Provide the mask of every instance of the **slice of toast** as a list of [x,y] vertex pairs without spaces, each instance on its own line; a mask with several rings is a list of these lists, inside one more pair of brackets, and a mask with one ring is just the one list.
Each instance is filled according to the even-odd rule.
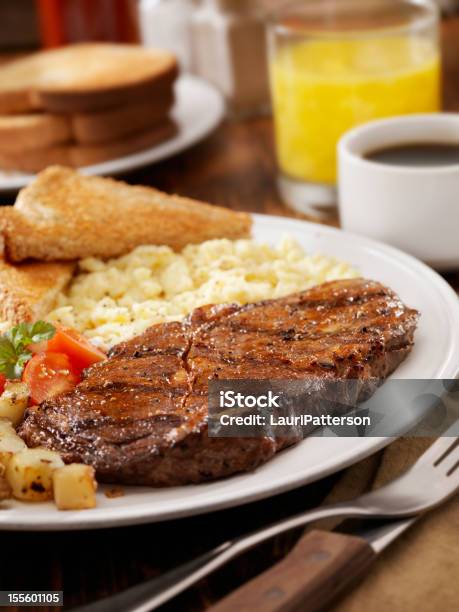
[[33,173],[43,170],[44,168],[58,164],[62,164],[68,166],[72,166],[70,155],[71,144],[57,144],[42,148],[36,148],[19,151],[2,151],[0,148],[0,169]]
[[88,166],[128,155],[146,149],[174,136],[177,130],[176,126],[172,121],[165,119],[158,126],[154,126],[148,130],[132,134],[119,140],[98,144],[76,144],[70,143],[58,144],[47,147],[16,151],[3,151],[0,146],[0,167],[7,170],[16,170],[35,173],[53,165],[59,164],[77,168]]
[[69,168],[51,167],[38,175],[34,181],[20,192],[14,206],[4,216],[4,237],[6,256],[13,261],[20,261],[28,258],[47,261],[80,259],[89,256],[108,258],[122,255],[143,244],[168,245],[177,251],[186,245],[216,238],[236,239],[249,236],[252,216],[175,195],[171,196],[149,187],[133,186],[108,178],[85,176]]
[[155,97],[170,90],[178,72],[178,65],[174,55],[166,51],[144,48],[140,46],[102,43],[83,43],[39,52],[24,58],[10,62],[0,67],[0,112],[5,113],[21,112],[39,108],[57,112],[70,113],[92,111],[124,104],[144,101],[148,99],[154,101]]
[[13,265],[0,259],[0,321],[13,325],[27,321],[34,321],[44,318],[52,309],[59,292],[70,282],[76,265],[71,262],[35,262]]
[[72,126],[70,120],[64,116],[38,113],[31,113],[33,114],[10,115],[0,115],[0,152],[7,153],[17,153],[33,149],[40,149],[63,142],[68,141],[72,138]]
[[5,87],[6,83],[0,85],[0,114],[12,114],[34,112],[41,110],[41,105],[38,100],[33,100],[29,89],[9,90]]
[[73,137],[79,144],[97,144],[115,141],[134,133],[151,128],[162,121],[166,121],[174,101],[173,91],[169,91],[162,97],[155,99],[154,104],[150,101],[126,105],[98,112],[74,114],[71,119]]
[[151,127],[147,130],[143,130],[129,135],[118,140],[99,144],[78,144],[70,147],[70,161],[69,165],[76,168],[88,166],[124,156],[141,151],[158,144],[173,137],[177,132],[177,127],[174,122],[166,118],[158,124]]

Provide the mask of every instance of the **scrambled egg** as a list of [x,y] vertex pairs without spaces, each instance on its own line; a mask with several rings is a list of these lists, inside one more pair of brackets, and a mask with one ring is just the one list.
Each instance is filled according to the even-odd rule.
[[240,304],[284,296],[333,279],[351,278],[359,275],[350,266],[333,258],[319,255],[308,255],[294,239],[285,236],[276,247],[250,240],[212,240],[196,245],[188,245],[179,254],[164,246],[141,246],[124,256],[104,262],[95,258],[80,260],[78,273],[67,290],[58,297],[57,307],[46,317],[50,322],[73,327],[82,332],[95,344],[105,349],[141,333],[152,324],[180,320],[197,307],[208,304],[236,302]]

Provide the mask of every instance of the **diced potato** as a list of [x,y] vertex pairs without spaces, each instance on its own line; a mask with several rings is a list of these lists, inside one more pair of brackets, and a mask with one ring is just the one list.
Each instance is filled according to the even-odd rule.
[[13,496],[18,499],[28,501],[43,501],[52,499],[53,495],[52,474],[57,469],[63,467],[64,463],[58,453],[42,448],[27,449],[17,453],[9,460],[6,470],[6,478],[11,487]]
[[60,510],[77,510],[93,508],[96,506],[96,494],[97,484],[95,478],[95,471],[93,467],[82,464],[78,464],[74,463],[58,469],[53,472],[53,479],[54,499],[57,506]]
[[14,453],[16,453],[26,449],[26,445],[22,439],[17,434],[10,420],[4,419],[0,419],[0,466],[6,467]]
[[17,434],[15,428],[10,420],[5,418],[0,418],[0,441],[12,438],[17,438],[22,444],[22,448],[25,448],[25,444],[22,440]]
[[[4,499],[7,499],[11,497],[11,488],[5,477],[2,475],[0,475],[0,501]],[[0,466],[3,470],[3,466]]]
[[18,381],[6,381],[5,389],[0,398],[0,418],[6,418],[10,420],[14,426],[19,425],[23,419],[25,410],[27,406],[29,397],[29,391],[27,385]]
[[6,470],[7,466],[14,454],[13,452],[2,451],[1,453],[0,451],[0,466],[1,466]]

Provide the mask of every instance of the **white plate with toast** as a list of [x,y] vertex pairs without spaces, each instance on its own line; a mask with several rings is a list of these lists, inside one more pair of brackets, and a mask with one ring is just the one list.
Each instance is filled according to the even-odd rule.
[[[190,147],[208,136],[218,125],[224,116],[225,110],[224,101],[221,94],[211,85],[202,79],[189,75],[182,75],[175,84],[176,101],[172,111],[172,117],[176,124],[178,129],[176,134],[167,140],[138,152],[104,162],[82,168],[82,172],[92,175],[116,175],[134,170],[170,157]],[[9,170],[0,170],[0,192],[9,192],[18,190],[27,185],[34,179],[35,175]]]
[[[103,492],[111,487],[101,487],[98,493],[98,507],[92,510],[59,512],[51,503],[29,504],[7,500],[0,506],[0,529],[31,530],[73,530],[111,527],[167,520],[226,508],[269,497],[312,482],[358,461],[390,443],[391,438],[310,438],[284,451],[253,472],[205,484],[159,489],[124,487],[124,495],[110,500]],[[406,304],[419,310],[421,314],[412,352],[396,371],[396,378],[426,379],[457,378],[459,371],[459,304],[456,294],[443,279],[427,266],[410,256],[388,246],[331,228],[295,220],[269,216],[255,216],[254,237],[258,240],[275,244],[281,234],[286,233],[297,239],[306,250],[334,256],[351,264],[365,277],[380,281],[397,292]]]

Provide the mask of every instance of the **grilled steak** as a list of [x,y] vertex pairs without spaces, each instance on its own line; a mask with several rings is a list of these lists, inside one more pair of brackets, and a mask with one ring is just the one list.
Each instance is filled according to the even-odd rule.
[[376,282],[359,279],[330,282],[289,297],[246,305],[210,306],[198,309],[185,321],[155,325],[138,337],[114,347],[108,360],[95,365],[87,371],[84,380],[72,391],[28,410],[20,433],[29,446],[43,445],[61,452],[65,460],[83,462],[93,465],[100,480],[105,482],[161,486],[194,483],[252,469],[271,458],[282,446],[293,441],[277,441],[271,438],[212,438],[207,435],[207,392],[209,379],[299,379],[308,377],[358,379],[385,378],[397,367],[411,349],[418,312],[405,307],[393,292]]

